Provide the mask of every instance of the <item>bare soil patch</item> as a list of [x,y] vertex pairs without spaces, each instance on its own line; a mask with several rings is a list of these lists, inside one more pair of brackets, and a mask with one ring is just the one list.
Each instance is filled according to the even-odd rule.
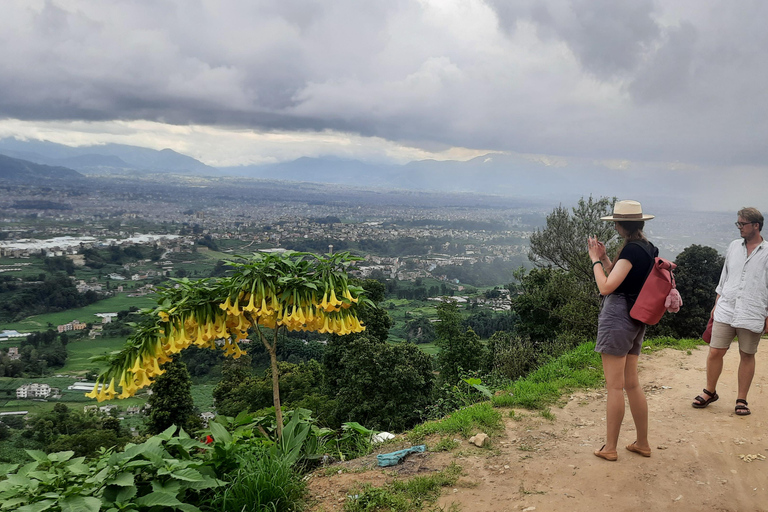
[[[669,349],[640,357],[640,379],[648,396],[652,456],[648,459],[620,448],[617,462],[606,462],[591,453],[603,444],[605,428],[605,391],[587,390],[563,397],[562,403],[552,408],[553,421],[536,411],[518,410],[504,410],[505,432],[493,437],[490,449],[472,447],[465,439],[453,452],[427,453],[409,456],[402,465],[391,468],[376,468],[374,455],[315,471],[308,484],[315,511],[341,510],[356,483],[378,484],[444,469],[455,460],[466,473],[453,488],[446,489],[437,503],[447,508],[454,502],[464,511],[557,511],[582,512],[598,510],[629,511],[768,511],[768,460],[745,461],[741,456],[758,454],[768,457],[768,398],[764,391],[768,385],[768,348],[757,353],[757,371],[749,396],[750,416],[740,417],[734,414],[738,352],[735,347],[726,355],[725,366],[717,392],[722,398],[705,409],[693,409],[690,404],[705,384],[706,346],[690,353]],[[619,446],[634,442],[634,426],[627,406]],[[407,444],[389,444],[378,453],[397,450]]]

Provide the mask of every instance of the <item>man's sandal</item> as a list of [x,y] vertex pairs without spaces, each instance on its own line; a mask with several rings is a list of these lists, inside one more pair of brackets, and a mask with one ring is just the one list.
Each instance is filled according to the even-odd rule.
[[696,396],[692,405],[695,408],[703,408],[707,407],[711,403],[716,401],[719,399],[719,395],[714,391],[711,392],[706,389],[703,389],[703,394],[708,396],[710,398],[704,398],[702,395]]
[[751,413],[750,409],[748,408],[748,404],[746,400],[742,399],[736,399],[735,413],[736,415],[743,416],[750,415]]

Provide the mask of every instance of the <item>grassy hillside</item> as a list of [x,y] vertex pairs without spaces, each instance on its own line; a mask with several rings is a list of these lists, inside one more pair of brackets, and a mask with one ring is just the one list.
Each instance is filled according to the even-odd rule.
[[18,322],[0,324],[0,329],[14,329],[20,332],[25,332],[45,330],[52,326],[64,324],[76,319],[82,322],[97,322],[101,320],[93,315],[97,313],[117,312],[128,309],[132,306],[140,308],[152,307],[156,304],[152,295],[140,297],[128,297],[125,292],[84,307],[61,312],[32,316]]

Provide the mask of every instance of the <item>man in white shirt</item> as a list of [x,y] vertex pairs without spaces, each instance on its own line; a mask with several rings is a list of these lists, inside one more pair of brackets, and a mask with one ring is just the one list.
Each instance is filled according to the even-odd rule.
[[703,395],[697,396],[692,404],[696,408],[704,408],[719,398],[715,388],[722,371],[724,356],[734,339],[738,336],[740,360],[738,372],[738,387],[735,414],[745,416],[751,413],[746,399],[755,371],[755,355],[761,335],[768,330],[768,243],[761,236],[764,218],[758,210],[750,207],[739,210],[736,224],[742,237],[729,245],[719,283],[716,289],[717,298],[711,314],[714,320],[707,363],[707,386],[703,391]]

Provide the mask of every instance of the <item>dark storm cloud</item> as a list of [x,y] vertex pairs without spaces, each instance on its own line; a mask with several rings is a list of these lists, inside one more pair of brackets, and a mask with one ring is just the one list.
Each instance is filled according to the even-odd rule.
[[565,0],[545,2],[536,1],[510,2],[503,0],[489,0],[498,14],[501,25],[508,31],[515,31],[519,21],[529,21],[536,24],[540,34],[544,37],[560,39],[567,43],[586,70],[600,77],[608,78],[634,69],[647,49],[659,36],[660,30],[653,18],[654,5],[651,0],[637,0],[629,2],[618,2],[614,0]]
[[370,1],[200,0],[5,0],[0,25],[0,116],[25,120],[150,120],[176,124],[204,124],[272,130],[340,130],[426,147],[456,146],[603,159],[663,160],[713,164],[762,163],[768,158],[765,121],[768,36],[762,25],[768,9],[763,2],[615,0],[374,0]]

